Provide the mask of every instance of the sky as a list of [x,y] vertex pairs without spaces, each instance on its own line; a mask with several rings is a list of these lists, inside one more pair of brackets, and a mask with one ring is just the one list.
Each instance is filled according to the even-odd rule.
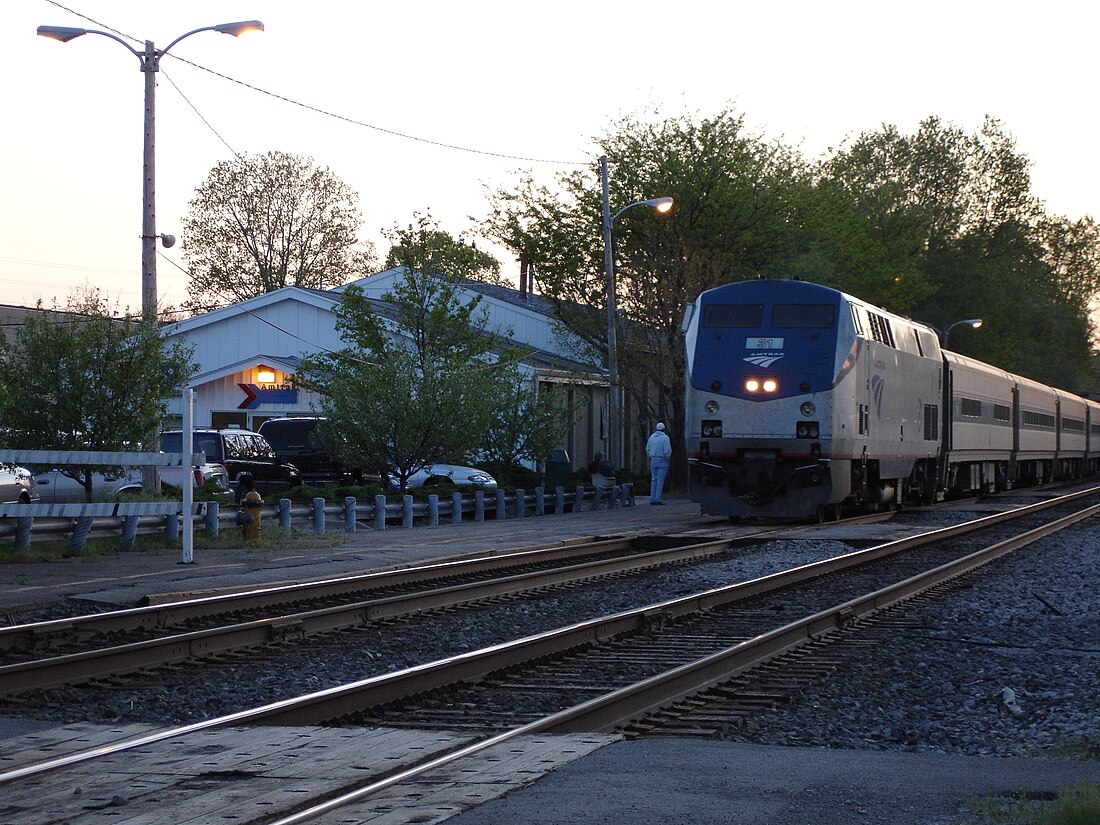
[[[265,0],[190,0],[178,3],[123,0],[5,0],[0,7],[0,71],[4,79],[0,136],[0,304],[65,303],[75,287],[96,286],[116,308],[140,310],[144,86],[137,58],[105,36],[85,36],[65,44],[35,36],[39,24],[110,30],[162,49],[186,31],[220,23],[260,18],[266,31],[237,38],[205,31],[180,41],[164,59],[156,93],[156,231],[179,236],[189,201],[214,165],[239,153],[293,152],[327,167],[360,195],[361,238],[387,251],[381,230],[410,223],[415,212],[430,212],[444,229],[458,236],[488,212],[487,188],[508,187],[527,169],[545,184],[597,156],[595,140],[624,115],[707,118],[728,107],[742,114],[750,128],[816,157],[860,133],[891,124],[909,134],[930,114],[973,133],[987,114],[998,118],[1032,162],[1032,190],[1055,215],[1100,217],[1094,41],[1100,26],[1100,5],[1051,0],[1043,4],[960,0],[745,3],[563,0],[537,4],[480,0],[404,3]],[[157,258],[160,304],[180,305],[188,295],[180,243]],[[519,265],[503,251],[481,243],[501,258],[504,276],[515,282]],[[229,77],[212,76],[173,55]]]

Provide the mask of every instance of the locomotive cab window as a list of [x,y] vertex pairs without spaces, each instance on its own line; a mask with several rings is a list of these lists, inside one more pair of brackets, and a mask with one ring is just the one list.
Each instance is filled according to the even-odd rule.
[[708,304],[703,308],[702,326],[712,328],[760,328],[763,324],[763,304]]
[[835,307],[830,304],[776,304],[772,310],[772,323],[775,328],[829,329],[835,325]]

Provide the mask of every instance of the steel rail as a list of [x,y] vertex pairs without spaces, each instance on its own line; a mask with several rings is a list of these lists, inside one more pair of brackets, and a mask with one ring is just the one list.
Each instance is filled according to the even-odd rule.
[[609,731],[660,708],[694,695],[862,617],[881,611],[951,579],[970,572],[1010,552],[1100,513],[1100,505],[1096,505],[868,594],[861,596],[693,662],[567,709],[440,756],[430,757],[420,764],[271,822],[271,825],[297,825],[376,794],[385,789],[523,735],[534,734]]
[[476,556],[318,580],[267,586],[190,598],[102,613],[0,627],[0,650],[27,648],[54,637],[81,633],[91,635],[144,628],[166,627],[215,614],[267,608],[303,600],[337,596],[357,592],[473,574],[538,562],[563,560],[592,553],[623,551],[636,539],[621,537],[586,537],[574,541],[507,552],[491,552]]
[[[822,573],[858,564],[911,547],[913,539],[908,538],[749,581],[585,622],[434,662],[199,722],[148,734],[0,773],[0,785],[71,765],[201,731],[232,726],[260,724],[288,725],[322,721],[419,692],[482,676],[497,669],[566,650],[588,642],[608,639],[651,622],[696,612],[760,592],[786,584],[809,579],[811,569]],[[454,754],[475,752],[512,736],[549,730],[572,724],[577,708],[571,708],[491,739],[460,750]],[[938,529],[921,537],[949,538],[972,531],[975,522]],[[1098,492],[1094,489],[1022,509],[1034,511]],[[1099,505],[1061,520],[1063,527],[1097,513]],[[397,775],[407,779],[441,763],[434,760],[427,765]],[[1057,529],[1048,525],[1026,534],[1032,541]],[[1005,513],[978,519],[977,523],[1001,522]],[[1022,542],[1021,536],[992,547],[996,548]],[[813,633],[838,626],[835,618]],[[705,663],[722,654],[713,654],[699,661]],[[687,665],[669,672],[678,676]],[[757,637],[764,644],[773,634]],[[354,800],[348,795],[339,805]],[[803,641],[812,637],[802,630]],[[633,690],[626,687],[615,694]],[[591,701],[576,707],[592,706]]]
[[285,639],[299,638],[403,615],[408,615],[556,585],[594,579],[618,573],[698,558],[726,550],[737,540],[723,539],[581,563],[546,571],[539,571],[382,598],[178,634],[115,646],[0,666],[0,696],[79,683],[101,677],[119,675]]

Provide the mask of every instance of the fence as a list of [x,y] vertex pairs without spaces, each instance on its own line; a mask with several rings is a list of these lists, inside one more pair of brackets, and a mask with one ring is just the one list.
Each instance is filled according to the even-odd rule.
[[[355,532],[360,529],[384,530],[393,525],[402,528],[535,517],[635,506],[633,484],[623,484],[606,490],[578,488],[568,494],[559,486],[548,497],[540,486],[529,496],[526,491],[464,494],[454,492],[448,499],[429,494],[426,501],[415,501],[410,494],[395,503],[380,495],[372,503],[361,503],[352,496],[334,504],[318,497],[309,504],[296,506],[288,499],[280,499],[277,505],[262,508],[262,517],[270,524],[274,518],[283,532],[299,529],[315,532]],[[138,534],[165,532],[166,542],[174,542],[180,537],[183,502],[118,502],[112,503],[54,504],[0,504],[0,539],[14,538],[15,550],[26,550],[33,539],[69,540],[70,550],[79,551],[90,537],[119,536],[119,549],[130,549]],[[199,502],[192,505],[192,523],[212,539],[237,524],[237,507],[223,508],[216,502]]]

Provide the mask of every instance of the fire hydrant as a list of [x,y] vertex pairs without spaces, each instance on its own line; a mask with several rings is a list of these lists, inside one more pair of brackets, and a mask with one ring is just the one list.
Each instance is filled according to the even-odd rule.
[[244,540],[256,539],[260,538],[261,516],[261,508],[264,503],[262,498],[255,490],[251,490],[245,496],[237,516],[237,523],[241,526]]

